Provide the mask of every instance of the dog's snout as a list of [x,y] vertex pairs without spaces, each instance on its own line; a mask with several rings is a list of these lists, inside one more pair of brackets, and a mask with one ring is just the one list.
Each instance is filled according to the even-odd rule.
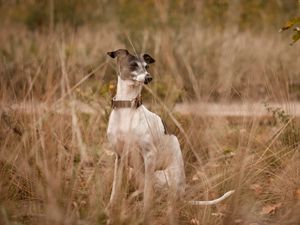
[[153,78],[152,79],[151,75],[147,74],[145,78],[144,84],[147,84],[151,82]]

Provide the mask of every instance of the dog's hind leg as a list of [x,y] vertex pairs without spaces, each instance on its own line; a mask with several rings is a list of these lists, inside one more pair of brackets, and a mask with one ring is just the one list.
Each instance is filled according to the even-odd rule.
[[169,188],[169,198],[168,211],[169,223],[172,224],[178,224],[178,217],[179,213],[178,211],[179,209],[178,204],[180,204],[185,192],[185,178],[184,165],[181,151],[180,146],[178,140],[175,136],[171,135],[169,136],[168,137],[168,147],[171,150],[172,154],[170,155],[171,159],[170,165],[167,167],[165,171]]
[[178,201],[182,198],[185,192],[185,188],[186,182],[185,177],[184,164],[182,155],[180,147],[178,140],[174,135],[170,135],[169,137],[168,135],[168,146],[171,150],[172,154],[170,155],[171,159],[171,161],[169,165],[165,170],[169,187],[173,190],[174,197],[176,197]]

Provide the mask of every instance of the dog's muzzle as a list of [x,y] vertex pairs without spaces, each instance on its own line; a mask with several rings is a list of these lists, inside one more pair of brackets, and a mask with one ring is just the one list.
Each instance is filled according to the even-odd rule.
[[149,75],[146,75],[144,82],[144,84],[147,84],[151,82],[153,78]]

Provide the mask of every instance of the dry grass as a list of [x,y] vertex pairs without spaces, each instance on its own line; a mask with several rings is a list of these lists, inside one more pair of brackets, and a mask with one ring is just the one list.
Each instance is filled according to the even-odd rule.
[[[194,26],[183,28],[180,33],[172,29],[159,29],[152,33],[149,29],[132,36],[122,32],[117,25],[111,24],[104,27],[83,27],[75,31],[59,28],[51,33],[30,32],[23,28],[0,27],[1,54],[0,99],[3,107],[0,112],[1,119],[0,134],[0,224],[106,224],[104,210],[109,198],[112,183],[113,159],[106,138],[106,127],[109,113],[110,91],[109,84],[116,80],[113,64],[109,62],[105,54],[109,50],[126,47],[132,51],[129,37],[138,52],[147,51],[158,61],[153,67],[154,81],[149,90],[144,92],[146,103],[150,109],[160,114],[179,137],[184,157],[188,184],[187,199],[203,199],[216,197],[232,188],[237,190],[233,197],[216,206],[204,207],[191,207],[184,204],[180,206],[179,224],[299,224],[300,164],[298,128],[296,119],[280,120],[280,115],[273,118],[231,118],[188,116],[171,113],[176,102],[203,101],[241,102],[254,101],[282,101],[299,100],[299,76],[300,55],[298,47],[290,48],[286,39],[282,40],[277,34],[264,32],[260,34],[249,32],[236,32],[228,29],[221,32]],[[140,224],[141,201],[135,200],[122,202],[124,224]],[[165,218],[167,205],[163,197],[157,197],[152,224],[168,224]],[[9,105],[24,102],[29,106],[21,111],[12,110]],[[78,109],[78,102],[87,104],[95,113],[85,113]],[[48,110],[39,107],[42,102]]]

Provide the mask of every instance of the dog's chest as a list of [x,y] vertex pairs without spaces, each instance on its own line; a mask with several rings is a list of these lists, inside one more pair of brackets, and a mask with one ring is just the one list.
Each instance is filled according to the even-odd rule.
[[113,110],[110,116],[107,132],[109,142],[113,144],[117,144],[117,142],[121,142],[133,144],[138,144],[138,145],[149,142],[153,142],[157,136],[161,136],[163,134],[164,130],[163,126],[159,117],[153,113],[147,110],[145,107],[142,106],[137,109],[126,109],[128,108]]
[[138,137],[147,133],[147,128],[145,125],[144,116],[143,116],[141,111],[140,110],[136,110],[128,109],[124,108],[126,109],[121,109],[113,110],[110,116],[107,132],[109,140],[114,143],[115,141],[113,140],[124,141],[133,141],[137,139]]

